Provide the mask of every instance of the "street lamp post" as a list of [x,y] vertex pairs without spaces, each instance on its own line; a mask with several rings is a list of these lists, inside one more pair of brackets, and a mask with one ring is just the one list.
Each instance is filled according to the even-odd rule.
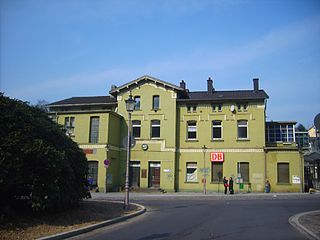
[[124,208],[127,209],[129,208],[129,169],[130,159],[131,141],[131,113],[132,113],[134,109],[135,103],[134,99],[133,99],[131,94],[130,94],[128,99],[126,101],[125,99],[126,109],[128,113],[128,133],[127,142],[127,155],[126,168],[125,187],[125,191]]
[[206,194],[206,182],[207,178],[206,180],[207,173],[206,171],[207,171],[205,164],[205,156],[207,148],[206,145],[203,145],[202,149],[203,151],[203,156],[204,154],[203,159],[204,163],[203,174],[203,193]]

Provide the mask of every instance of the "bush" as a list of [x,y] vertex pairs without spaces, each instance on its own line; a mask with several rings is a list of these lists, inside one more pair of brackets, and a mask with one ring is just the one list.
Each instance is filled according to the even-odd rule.
[[1,210],[8,207],[21,207],[35,211],[43,211],[60,209],[76,205],[85,195],[87,182],[86,177],[88,166],[87,160],[83,151],[70,138],[66,136],[62,128],[52,121],[43,110],[31,106],[21,101],[11,99],[0,94],[0,190],[1,194],[0,203]]

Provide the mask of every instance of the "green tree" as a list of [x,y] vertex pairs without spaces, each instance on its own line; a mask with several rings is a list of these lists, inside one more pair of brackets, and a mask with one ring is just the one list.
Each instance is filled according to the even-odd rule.
[[87,182],[86,177],[88,169],[88,164],[85,155],[75,142],[66,136],[62,128],[52,121],[42,109],[30,106],[26,103],[19,100],[14,100],[0,94],[0,187],[1,196],[0,201],[2,211],[6,207],[22,207],[36,211],[59,209],[65,208],[76,205],[85,195]]
[[298,125],[296,128],[298,131],[303,132],[307,131],[307,129],[303,126],[305,125],[299,124]]

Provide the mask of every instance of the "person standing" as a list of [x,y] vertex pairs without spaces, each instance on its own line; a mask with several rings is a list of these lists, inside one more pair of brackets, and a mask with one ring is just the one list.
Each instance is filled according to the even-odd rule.
[[271,189],[271,186],[269,180],[267,179],[265,183],[265,191],[266,193],[270,193]]
[[223,179],[224,189],[225,187],[224,194],[227,194],[228,185],[228,181],[225,176]]
[[229,192],[230,194],[234,194],[233,184],[233,180],[231,176],[229,179]]

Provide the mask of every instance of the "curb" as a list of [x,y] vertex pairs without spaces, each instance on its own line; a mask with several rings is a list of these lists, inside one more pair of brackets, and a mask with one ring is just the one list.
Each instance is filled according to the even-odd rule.
[[320,213],[320,210],[316,210],[318,211],[311,211],[297,214],[290,217],[288,221],[289,221],[289,223],[303,234],[309,239],[312,240],[320,240],[320,237],[318,236],[314,233],[305,227],[299,222],[299,218],[305,215],[310,214],[316,213]]
[[[138,211],[124,216],[123,216],[108,220],[95,224],[84,227],[66,232],[64,232],[52,235],[39,238],[36,240],[58,240],[67,238],[71,237],[85,233],[92,231],[96,229],[111,225],[116,223],[124,221],[142,214],[146,212],[146,208],[143,206],[139,204],[133,203],[129,203],[132,205],[138,206],[142,209]],[[115,202],[119,202],[117,201],[112,201]]]

